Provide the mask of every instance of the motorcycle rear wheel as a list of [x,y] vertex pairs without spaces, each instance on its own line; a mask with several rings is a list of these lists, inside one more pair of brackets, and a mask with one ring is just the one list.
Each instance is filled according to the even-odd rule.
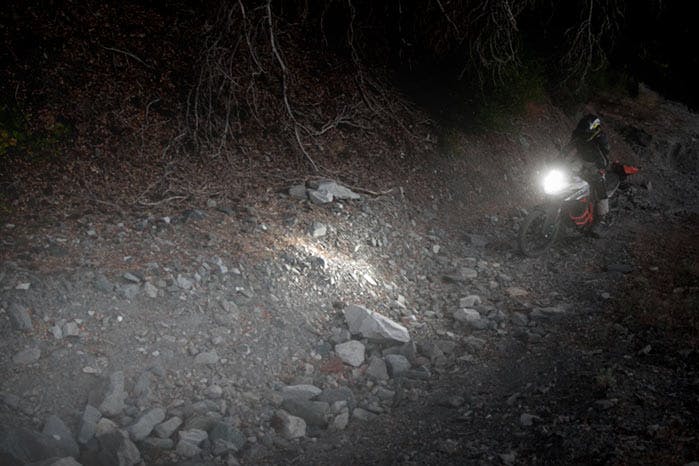
[[558,235],[560,228],[560,221],[556,220],[553,224],[548,221],[548,215],[546,211],[543,207],[538,206],[531,211],[524,221],[520,229],[518,240],[519,248],[523,255],[530,257],[537,257],[546,252],[555,241]]

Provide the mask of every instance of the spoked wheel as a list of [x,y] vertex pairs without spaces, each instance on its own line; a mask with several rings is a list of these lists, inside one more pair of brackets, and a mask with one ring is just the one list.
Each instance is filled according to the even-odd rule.
[[532,257],[537,257],[544,253],[555,241],[560,228],[560,223],[558,219],[550,220],[546,210],[542,207],[535,207],[524,221],[521,227],[519,237],[519,244],[520,250],[525,256]]

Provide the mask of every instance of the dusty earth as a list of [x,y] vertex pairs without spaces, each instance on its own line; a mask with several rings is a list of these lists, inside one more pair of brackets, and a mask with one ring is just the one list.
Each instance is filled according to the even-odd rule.
[[[94,209],[82,214],[49,199],[50,215],[4,215],[0,240],[0,463],[17,465],[72,455],[81,464],[686,464],[699,460],[699,378],[698,374],[699,242],[699,117],[645,90],[636,100],[604,98],[592,104],[606,122],[617,155],[642,167],[642,176],[614,200],[610,230],[599,240],[571,232],[544,258],[526,259],[516,252],[516,232],[528,208],[537,202],[535,175],[574,123],[550,105],[534,109],[508,133],[453,142],[454,152],[416,164],[421,174],[357,171],[352,188],[361,199],[313,203],[293,179],[256,187],[243,198],[162,203],[145,210]],[[407,328],[410,342],[376,341],[350,334],[343,312],[354,305],[364,306]],[[368,180],[384,180],[383,189],[361,189]]]

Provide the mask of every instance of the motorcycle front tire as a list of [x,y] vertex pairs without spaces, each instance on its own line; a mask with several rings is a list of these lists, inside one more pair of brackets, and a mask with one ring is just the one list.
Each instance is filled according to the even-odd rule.
[[552,224],[549,219],[550,215],[544,206],[536,206],[528,215],[521,226],[518,239],[519,248],[523,255],[530,257],[537,257],[545,253],[556,240],[560,229],[560,221],[557,217]]

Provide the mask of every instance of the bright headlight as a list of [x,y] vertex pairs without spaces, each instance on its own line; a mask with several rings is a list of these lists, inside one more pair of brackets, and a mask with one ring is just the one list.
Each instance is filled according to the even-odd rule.
[[552,170],[543,178],[543,188],[545,193],[550,194],[557,194],[564,190],[569,184],[566,174],[559,170]]

